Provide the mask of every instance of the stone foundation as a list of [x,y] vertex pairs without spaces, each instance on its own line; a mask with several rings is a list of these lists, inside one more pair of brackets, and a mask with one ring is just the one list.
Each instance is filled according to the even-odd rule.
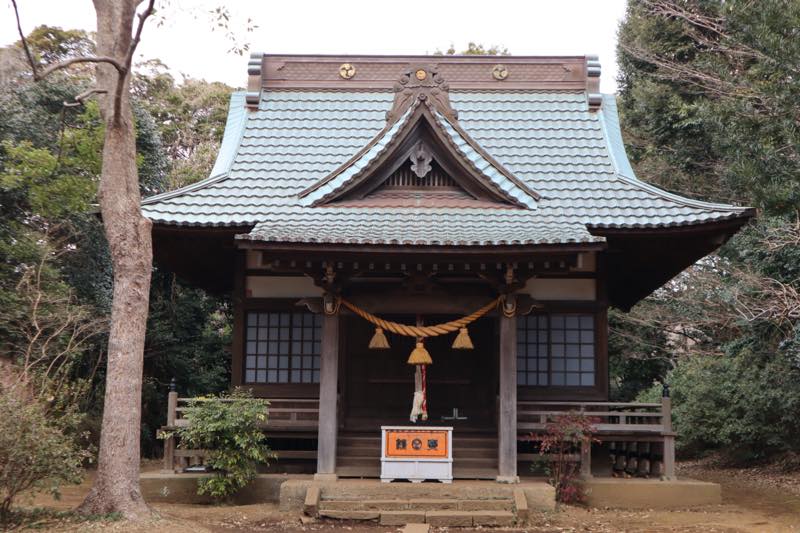
[[604,507],[626,509],[674,509],[722,503],[721,488],[719,484],[692,480],[674,480],[668,481],[641,479],[595,478],[581,481],[587,493],[587,505],[594,507]]

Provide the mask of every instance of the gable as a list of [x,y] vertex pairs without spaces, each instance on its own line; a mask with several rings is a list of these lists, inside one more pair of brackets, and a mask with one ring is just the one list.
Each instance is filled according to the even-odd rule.
[[419,180],[406,182],[406,187],[415,187],[419,194],[434,194],[433,188],[425,185],[426,176],[436,167],[440,180],[447,180],[454,192],[459,192],[461,196],[485,203],[496,203],[500,207],[514,207],[534,210],[540,197],[495,160],[461,129],[455,120],[456,114],[438,91],[437,98],[427,98],[424,92],[396,98],[394,108],[387,113],[388,121],[386,127],[354,156],[330,174],[299,195],[302,203],[309,206],[318,206],[364,199],[382,186],[402,168],[407,167]]

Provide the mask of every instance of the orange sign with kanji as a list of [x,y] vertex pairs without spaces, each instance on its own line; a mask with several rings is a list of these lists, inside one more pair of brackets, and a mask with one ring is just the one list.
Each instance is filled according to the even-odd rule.
[[386,430],[386,458],[448,458],[447,437],[448,432],[444,430]]

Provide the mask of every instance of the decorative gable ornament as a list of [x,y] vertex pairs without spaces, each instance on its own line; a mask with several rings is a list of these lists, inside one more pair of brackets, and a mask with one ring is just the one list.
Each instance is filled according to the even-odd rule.
[[430,151],[421,140],[414,148],[410,157],[411,165],[411,169],[417,177],[421,179],[425,177],[432,169],[431,163],[432,159],[432,155]]
[[458,117],[457,111],[451,107],[449,96],[449,86],[443,77],[439,74],[438,69],[435,65],[415,65],[405,70],[393,88],[395,94],[392,108],[387,114],[387,123],[391,125],[399,119],[416,100],[428,100],[447,118],[452,121],[456,121]]

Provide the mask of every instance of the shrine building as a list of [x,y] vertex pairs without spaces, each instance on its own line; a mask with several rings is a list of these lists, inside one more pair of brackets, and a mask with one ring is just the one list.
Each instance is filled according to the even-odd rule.
[[[648,463],[648,474],[674,478],[674,439],[666,401],[659,405],[609,402],[608,308],[627,310],[733,236],[753,214],[751,209],[687,199],[638,180],[626,155],[614,96],[599,93],[600,65],[595,57],[451,56],[315,56],[255,54],[250,60],[248,90],[233,93],[222,143],[210,177],[192,185],[144,199],[141,210],[153,223],[155,261],[188,283],[233,297],[232,386],[242,386],[271,401],[267,435],[278,454],[277,471],[316,473],[319,479],[380,476],[381,426],[452,426],[453,477],[514,482],[529,470],[528,435],[541,429],[553,413],[572,410],[597,414],[606,448],[582,452],[587,475],[602,462],[614,467],[622,449]],[[189,466],[192,455],[168,449],[170,469]],[[180,416],[171,405],[172,424]]]

